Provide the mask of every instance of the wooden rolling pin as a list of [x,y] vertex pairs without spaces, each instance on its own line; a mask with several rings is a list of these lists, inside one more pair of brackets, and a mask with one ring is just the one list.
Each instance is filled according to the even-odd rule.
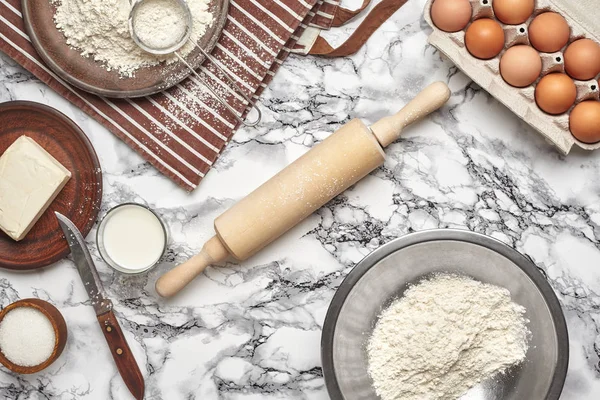
[[406,126],[421,119],[443,105],[449,98],[450,92],[446,84],[438,81],[429,86],[394,116],[384,118],[368,128],[359,118],[352,120],[218,217],[213,225],[217,234],[205,243],[200,253],[160,277],[156,284],[156,292],[165,298],[176,294],[211,264],[221,262],[231,256],[239,260],[245,260],[293,227],[327,202],[384,163],[385,156],[383,148],[395,141]]

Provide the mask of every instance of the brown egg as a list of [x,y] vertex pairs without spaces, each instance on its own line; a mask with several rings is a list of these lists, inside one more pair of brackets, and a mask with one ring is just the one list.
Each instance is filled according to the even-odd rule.
[[532,46],[542,52],[552,53],[561,50],[568,42],[570,35],[570,28],[566,20],[560,14],[552,12],[545,12],[534,18],[529,27],[529,39]]
[[500,62],[500,72],[502,77],[508,84],[519,88],[528,86],[535,82],[540,75],[542,70],[542,61],[538,52],[530,46],[522,45],[518,45],[510,48],[503,55]]
[[547,113],[555,115],[561,114],[567,111],[575,102],[577,94],[576,86],[572,79],[565,74],[559,73],[552,73],[543,77],[538,83],[535,90],[535,99],[538,106]]
[[468,28],[465,35],[465,43],[468,50],[473,56],[482,59],[490,59],[498,55],[502,50],[504,46],[505,38],[504,32],[500,24],[493,20],[488,18],[484,18],[474,21]]
[[600,101],[589,100],[580,103],[573,109],[570,115],[570,126],[571,132],[579,141],[586,143],[595,143],[600,141]]
[[564,53],[564,60],[566,72],[572,77],[579,80],[590,80],[600,73],[600,45],[597,43],[589,39],[581,39],[575,41],[569,45]]
[[431,17],[434,24],[440,29],[447,32],[457,32],[465,28],[471,19],[472,13],[472,9],[469,0],[435,0],[431,8]]
[[523,23],[532,15],[535,7],[535,0],[494,0],[492,4],[496,18],[505,24],[516,25]]

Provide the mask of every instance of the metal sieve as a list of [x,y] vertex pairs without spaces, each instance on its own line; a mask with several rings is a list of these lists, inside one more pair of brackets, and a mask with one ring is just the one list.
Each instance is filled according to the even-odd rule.
[[[185,0],[171,0],[182,8],[185,15],[185,21],[186,29],[184,34],[179,41],[164,48],[157,48],[149,45],[141,40],[136,31],[136,16],[140,6],[147,0],[129,0],[132,5],[129,16],[129,32],[135,44],[147,53],[158,56],[162,56],[174,54],[190,71],[215,97],[241,124],[249,127],[253,127],[259,124],[263,115],[260,110],[234,80],[227,71],[220,67],[213,57],[195,42],[191,40],[191,36],[193,25],[193,20],[190,8]],[[243,120],[233,108],[210,86],[206,82],[195,70],[177,51],[189,42],[192,42],[195,47],[225,76],[230,84],[238,94],[240,94],[257,113],[257,117],[255,121],[249,123]]]

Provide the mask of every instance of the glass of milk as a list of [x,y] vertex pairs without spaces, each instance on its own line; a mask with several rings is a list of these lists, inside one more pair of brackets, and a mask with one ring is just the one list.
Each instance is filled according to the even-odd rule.
[[159,263],[167,248],[168,235],[165,225],[157,214],[149,208],[143,205],[135,203],[124,203],[109,210],[100,223],[97,233],[97,244],[101,256],[107,264],[116,270],[126,274],[137,274],[148,271]]

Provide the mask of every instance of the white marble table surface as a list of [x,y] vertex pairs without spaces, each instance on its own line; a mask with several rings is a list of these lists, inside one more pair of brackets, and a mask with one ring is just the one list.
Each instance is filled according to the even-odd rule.
[[[381,244],[412,231],[453,226],[487,234],[505,242],[527,255],[543,270],[563,306],[570,333],[570,367],[562,398],[569,400],[597,399],[600,386],[600,152],[574,151],[564,158],[538,135],[427,45],[429,29],[421,17],[424,0],[411,1],[379,30],[359,54],[345,59],[290,58],[263,97],[264,121],[258,129],[241,129],[197,191],[189,195],[165,178],[93,120],[30,75],[4,55],[0,55],[0,101],[31,100],[54,106],[76,121],[91,138],[105,173],[102,212],[119,203],[136,200],[154,207],[169,224],[172,239],[166,261],[150,274],[133,278],[121,276],[100,262],[92,232],[87,238],[105,286],[115,302],[116,311],[146,379],[146,399],[312,399],[327,399],[319,356],[321,330],[327,307],[341,280],[358,261]],[[198,251],[203,241],[211,236],[213,218],[354,116],[372,122],[398,109],[434,79],[448,82],[454,94],[445,108],[409,131],[387,150],[388,158],[383,166],[258,255],[243,263],[211,268],[175,300],[158,299],[152,287],[158,275]],[[0,367],[0,398],[18,400],[45,399],[131,399],[113,363],[74,265],[66,260],[31,274],[0,271],[0,307],[29,296],[50,300],[64,313],[70,332],[67,348],[59,360],[44,372],[30,376],[15,376]]]

